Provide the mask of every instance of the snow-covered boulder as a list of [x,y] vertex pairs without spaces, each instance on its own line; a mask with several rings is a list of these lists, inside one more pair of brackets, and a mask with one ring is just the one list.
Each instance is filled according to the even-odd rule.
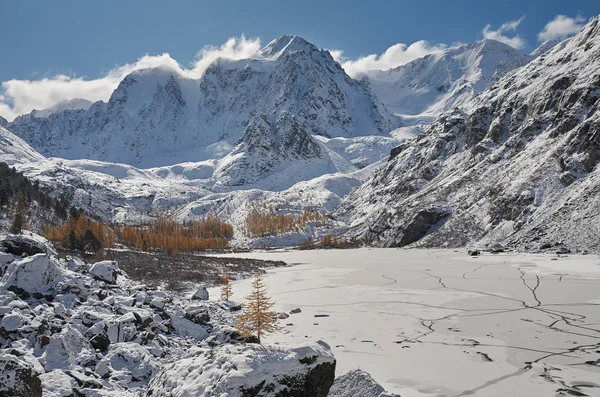
[[90,267],[89,272],[95,279],[99,280],[104,281],[109,284],[115,284],[117,279],[118,271],[118,266],[117,262],[111,261],[102,261],[94,264]]
[[0,290],[11,290],[20,295],[24,295],[38,293],[45,294],[50,293],[56,283],[65,275],[66,271],[57,260],[45,254],[36,254],[36,255],[13,262],[8,267],[0,282]]
[[191,351],[189,356],[166,366],[151,380],[146,396],[159,397],[172,397],[187,396],[206,397],[225,394],[231,397],[270,395],[293,397],[326,397],[334,380],[336,363],[329,346],[324,342],[320,341],[316,343],[287,349],[279,346],[271,346],[265,347],[253,344],[228,344],[213,349],[199,348]]
[[97,365],[95,371],[98,375],[104,378],[111,378],[116,383],[126,387],[133,382],[147,382],[160,365],[148,351],[148,350],[139,344],[135,343],[117,343],[111,345],[107,353]]
[[34,365],[25,359],[8,354],[0,354],[0,388],[0,396],[17,396],[42,397],[42,389],[41,382],[39,378],[40,372],[36,369]]
[[13,332],[17,330],[21,325],[22,324],[22,320],[21,316],[17,313],[12,313],[14,314],[5,315],[0,322],[0,329],[7,332]]
[[369,374],[361,370],[357,369],[336,378],[329,392],[328,397],[354,397],[358,396],[365,397],[401,397],[395,394],[386,393],[383,387],[376,382]]
[[39,377],[42,383],[43,397],[69,397],[74,395],[74,389],[78,386],[74,379],[61,370],[54,370],[43,374]]
[[84,366],[88,366],[94,363],[96,358],[95,353],[88,340],[78,330],[68,324],[60,333],[51,336],[47,347],[40,360],[46,371],[50,371],[54,369],[75,369]]
[[17,256],[21,256],[24,254],[28,256],[43,253],[50,255],[55,255],[57,254],[48,241],[41,236],[31,233],[23,234],[16,235],[12,234],[5,237],[3,239],[0,243],[0,251]]
[[79,272],[80,273],[89,269],[89,267],[82,259],[77,257],[67,256],[66,265],[67,269],[75,272]]
[[209,294],[205,286],[201,286],[192,296],[191,299],[194,300],[208,300],[209,298]]

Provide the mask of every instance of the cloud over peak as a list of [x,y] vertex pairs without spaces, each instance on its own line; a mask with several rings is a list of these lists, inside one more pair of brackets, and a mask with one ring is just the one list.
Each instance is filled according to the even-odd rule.
[[398,43],[393,45],[388,48],[381,54],[372,54],[360,57],[354,60],[344,58],[342,50],[330,50],[332,57],[341,64],[347,74],[354,78],[362,76],[372,70],[388,70],[405,64],[415,59],[423,57],[429,54],[440,52],[448,47],[443,44],[432,44],[424,40],[420,40],[409,45],[402,43]]
[[538,35],[538,41],[558,40],[563,39],[571,35],[578,33],[583,27],[586,19],[579,15],[573,18],[563,15],[557,15],[555,18],[547,23],[542,31]]
[[491,39],[502,42],[514,48],[518,49],[522,49],[526,46],[526,42],[521,38],[519,34],[513,34],[517,29],[523,20],[524,20],[525,16],[523,16],[517,20],[509,21],[502,24],[499,29],[495,30],[492,29],[490,24],[487,24],[482,31],[483,37],[487,39]]
[[11,121],[19,115],[29,113],[35,109],[41,110],[52,106],[58,103],[78,98],[82,98],[91,101],[108,100],[114,90],[125,76],[136,70],[160,67],[167,68],[183,76],[191,78],[200,78],[209,65],[220,58],[236,60],[248,58],[255,54],[260,48],[260,39],[248,39],[243,35],[238,38],[231,38],[220,46],[206,46],[197,55],[190,68],[182,68],[177,61],[167,53],[159,55],[146,55],[140,58],[135,62],[116,67],[101,77],[93,79],[63,75],[58,75],[38,80],[19,80],[15,79],[2,82],[2,88],[0,92],[0,115]]

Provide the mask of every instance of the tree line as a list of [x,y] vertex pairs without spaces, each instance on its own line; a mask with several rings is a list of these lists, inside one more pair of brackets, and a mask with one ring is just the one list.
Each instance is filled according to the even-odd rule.
[[132,248],[145,251],[158,250],[170,253],[189,252],[222,249],[228,248],[229,240],[233,235],[233,227],[216,217],[210,216],[197,220],[181,223],[163,216],[159,217],[155,221],[140,225],[108,225],[90,218],[84,214],[80,214],[76,217],[70,216],[63,226],[47,225],[44,229],[44,236],[56,244],[67,249],[95,252],[102,248],[111,248],[117,243]]
[[285,213],[279,212],[279,209],[271,206],[267,207],[266,205],[260,206],[257,205],[252,207],[245,220],[245,231],[248,236],[253,237],[263,237],[274,236],[300,230],[306,226],[309,222],[323,220],[323,216],[318,211],[306,209],[299,213]]

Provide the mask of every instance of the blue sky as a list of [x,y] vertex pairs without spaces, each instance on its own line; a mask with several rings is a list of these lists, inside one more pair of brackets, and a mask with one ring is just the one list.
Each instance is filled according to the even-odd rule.
[[[21,104],[15,89],[4,83],[10,80],[37,80],[62,75],[72,78],[95,79],[104,76],[117,66],[133,63],[146,54],[155,55],[166,53],[187,69],[205,45],[220,46],[230,38],[244,34],[247,39],[260,39],[262,45],[281,34],[298,34],[324,48],[342,50],[344,58],[352,60],[371,54],[380,54],[397,43],[411,44],[423,40],[429,41],[427,47],[479,40],[486,25],[492,34],[509,21],[521,21],[516,26],[508,25],[499,34],[511,38],[518,37],[518,44],[527,53],[539,44],[538,35],[547,23],[559,15],[587,18],[600,14],[600,1],[528,0],[480,1],[353,1],[240,1],[222,0],[210,2],[192,1],[113,0],[99,1],[55,0],[51,1],[13,0],[0,0],[2,49],[3,59],[0,65],[0,80],[3,84],[0,94],[0,114],[21,113],[31,107]],[[35,105],[47,105],[47,101]]]

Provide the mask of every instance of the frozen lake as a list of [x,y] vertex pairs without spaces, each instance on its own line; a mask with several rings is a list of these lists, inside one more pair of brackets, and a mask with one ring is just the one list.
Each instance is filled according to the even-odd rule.
[[[464,251],[436,250],[367,249],[354,250],[323,250],[235,254],[231,256],[285,261],[296,266],[269,270],[266,283],[279,312],[301,307],[302,312],[282,321],[284,332],[266,338],[266,343],[300,342],[307,339],[322,339],[330,344],[337,359],[337,373],[342,374],[354,368],[364,369],[388,390],[406,396],[521,396],[600,395],[600,367],[592,363],[600,359],[600,259],[596,256],[571,256],[558,258],[550,255],[505,254],[468,257]],[[234,283],[234,300],[242,302],[249,292],[250,280]],[[211,297],[218,297],[218,290],[211,290]]]

